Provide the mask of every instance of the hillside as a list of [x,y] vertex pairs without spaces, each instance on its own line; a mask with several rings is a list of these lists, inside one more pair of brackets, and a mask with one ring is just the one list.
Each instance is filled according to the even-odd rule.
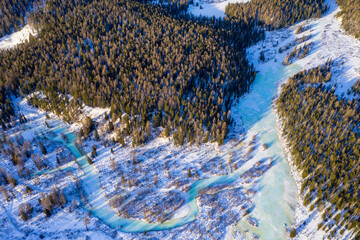
[[355,0],[337,0],[337,2],[341,9],[341,13],[340,11],[338,15],[342,20],[342,27],[348,32],[352,35],[354,35],[356,38],[360,38],[360,17],[359,12],[360,6],[360,2]]
[[360,214],[358,190],[359,182],[359,152],[360,136],[356,129],[360,126],[359,113],[360,102],[358,98],[351,100],[337,96],[331,86],[326,87],[322,84],[331,80],[331,61],[324,66],[299,73],[289,80],[277,101],[279,114],[283,121],[284,133],[289,144],[292,158],[296,167],[301,173],[302,178],[301,193],[304,197],[304,206],[310,206],[310,211],[317,207],[322,213],[322,220],[316,228],[328,231],[331,238],[339,237],[344,234],[345,230],[350,230],[359,234],[360,227],[358,223]]
[[229,18],[234,19],[241,19],[245,21],[249,21],[256,20],[259,25],[263,25],[270,29],[280,28],[290,26],[302,20],[311,18],[313,17],[318,18],[329,8],[324,4],[324,0],[295,0],[291,1],[285,0],[252,0],[246,3],[231,3],[226,8],[226,13]]

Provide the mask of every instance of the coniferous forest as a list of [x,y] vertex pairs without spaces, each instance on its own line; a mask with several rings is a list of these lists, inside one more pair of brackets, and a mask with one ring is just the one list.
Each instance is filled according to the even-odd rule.
[[[162,126],[174,134],[175,144],[181,145],[185,142],[215,141],[222,144],[232,123],[229,112],[232,101],[248,90],[255,77],[255,70],[247,63],[245,48],[263,38],[264,32],[258,27],[263,18],[255,19],[251,10],[240,16],[234,17],[235,13],[227,11],[228,17],[222,20],[218,19],[196,18],[186,13],[187,5],[186,1],[162,1],[154,5],[146,1],[129,1],[119,0],[110,2],[102,0],[64,1],[53,0],[47,2],[45,8],[38,8],[30,14],[29,19],[39,33],[37,38],[31,37],[28,43],[20,45],[16,50],[5,51],[0,54],[1,67],[0,85],[4,92],[15,94],[29,94],[35,92],[45,93],[45,98],[38,99],[35,95],[31,100],[32,104],[64,116],[65,121],[73,121],[68,106],[79,105],[83,102],[89,106],[111,107],[111,118],[115,120],[119,118],[125,113],[132,118],[125,131],[119,133],[124,136],[133,135],[136,144],[144,143],[145,139],[142,133],[148,121],[155,127]],[[306,5],[300,7],[296,18],[287,19],[282,23],[271,23],[275,27],[285,26],[299,20],[311,17],[325,9],[322,1],[307,1]],[[280,19],[289,17],[288,12],[282,11]],[[300,1],[287,1],[292,6],[298,6]],[[70,102],[67,94],[71,94],[74,99]],[[283,8],[289,9],[286,3]]]
[[339,5],[341,9],[341,11],[338,16],[342,19],[341,23],[343,28],[348,32],[353,35],[357,38],[360,38],[360,13],[359,15],[360,7],[360,1],[356,0],[336,0]]
[[25,18],[28,12],[32,9],[34,5],[37,5],[41,3],[34,4],[37,1],[31,0],[2,0],[0,3],[0,38],[10,33],[18,31],[24,26],[26,22]]
[[239,3],[229,4],[226,8],[226,14],[232,19],[241,19],[246,22],[255,20],[258,24],[266,27],[269,29],[275,29],[290,26],[301,20],[308,19],[313,17],[317,18],[328,9],[328,6],[324,4],[324,0],[295,0],[291,1],[285,0],[275,0],[271,1],[265,0],[252,0],[246,3]]
[[[228,127],[231,123],[229,112],[232,100],[248,90],[255,77],[255,72],[246,59],[245,48],[262,37],[264,33],[253,24],[235,21],[194,18],[184,14],[181,6],[177,8],[172,5],[153,5],[136,1],[105,1],[101,0],[87,1],[55,1],[48,1],[45,8],[31,14],[31,18],[39,32],[38,39],[30,38],[29,43],[21,45],[18,49],[4,52],[0,54],[1,70],[0,85],[14,93],[28,94],[37,91],[45,93],[48,104],[33,98],[32,103],[59,114],[67,115],[62,107],[67,105],[69,99],[63,98],[58,94],[68,94],[90,106],[111,107],[111,115],[114,120],[126,113],[130,116],[136,116],[136,121],[131,121],[130,129],[122,134],[127,135],[144,128],[148,120],[156,126],[169,126],[172,130],[179,129],[175,134],[180,145],[186,140],[193,142],[196,135],[202,134],[203,129],[209,132],[212,140],[222,143],[226,136]],[[143,138],[139,135],[137,143],[141,143]]]
[[[307,71],[301,72],[289,80],[277,101],[278,112],[284,123],[284,134],[291,147],[291,154],[297,168],[302,172],[303,181],[300,192],[305,195],[304,204],[313,208],[318,207],[325,210],[322,216],[323,222],[319,224],[318,229],[329,230],[334,223],[340,226],[332,231],[330,236],[334,237],[338,234],[343,234],[345,229],[352,230],[357,233],[356,238],[360,238],[360,225],[359,178],[360,166],[359,162],[360,156],[360,136],[358,130],[360,126],[360,80],[358,80],[348,92],[348,97],[341,97],[335,94],[336,86],[325,84],[331,80],[331,60],[324,65]],[[349,33],[359,38],[360,34],[359,23],[359,1],[336,0],[342,10],[337,16],[342,18],[342,27]]]

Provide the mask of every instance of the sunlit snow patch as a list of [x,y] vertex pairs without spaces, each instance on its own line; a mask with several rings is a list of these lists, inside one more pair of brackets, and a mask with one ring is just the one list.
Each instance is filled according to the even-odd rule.
[[225,10],[226,6],[230,3],[235,3],[240,2],[245,3],[249,1],[250,0],[226,0],[224,1],[215,2],[213,0],[212,3],[209,1],[194,1],[194,4],[189,5],[189,12],[195,15],[195,16],[218,17],[225,17]]
[[8,49],[12,48],[21,43],[29,39],[30,34],[34,35],[35,36],[36,35],[36,31],[28,25],[27,24],[24,28],[19,31],[15,32],[12,34],[0,38],[0,49]]

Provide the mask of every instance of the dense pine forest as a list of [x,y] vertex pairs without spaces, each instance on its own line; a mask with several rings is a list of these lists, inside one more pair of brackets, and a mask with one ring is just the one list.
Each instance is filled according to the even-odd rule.
[[[281,96],[277,99],[278,113],[283,121],[283,128],[286,139],[291,146],[290,151],[295,165],[301,172],[304,180],[301,187],[301,193],[305,194],[304,204],[313,208],[325,209],[322,216],[323,222],[317,227],[327,231],[332,227],[330,237],[338,236],[344,233],[344,229],[352,229],[359,235],[360,227],[359,223],[360,211],[359,192],[360,154],[359,150],[360,142],[360,134],[358,130],[360,126],[360,95],[355,92],[359,89],[354,87],[353,92],[357,97],[351,100],[337,96],[334,91],[334,87],[324,84],[331,80],[331,60],[324,65],[317,68],[301,72],[290,79],[283,89]],[[339,227],[332,228],[335,223]],[[360,86],[358,82],[355,86]]]
[[328,9],[328,5],[324,5],[324,0],[291,0],[293,1],[285,0],[252,0],[244,4],[240,3],[229,4],[226,8],[226,14],[232,19],[241,19],[245,21],[251,21],[255,19],[259,25],[263,25],[270,29],[279,28],[290,26],[299,21],[313,17],[317,18]]
[[19,30],[25,25],[25,18],[28,12],[32,9],[34,5],[38,5],[39,3],[35,4],[36,1],[32,0],[3,0],[1,1],[0,2],[0,38],[6,35]]
[[360,38],[360,13],[359,15],[360,7],[360,1],[356,0],[337,0],[337,2],[341,9],[341,11],[338,16],[342,18],[342,27],[348,32],[353,35],[357,38]]
[[68,116],[67,107],[70,103],[67,96],[60,94],[71,94],[78,103],[79,99],[89,106],[111,107],[111,117],[114,121],[125,113],[131,118],[125,120],[129,126],[121,134],[126,136],[132,134],[137,145],[146,141],[143,131],[148,121],[155,127],[162,126],[174,131],[175,143],[181,145],[187,141],[193,143],[196,138],[217,141],[221,144],[225,138],[230,124],[229,111],[233,99],[248,91],[256,73],[246,60],[245,48],[263,37],[263,33],[254,24],[237,21],[197,19],[186,15],[181,5],[151,5],[143,2],[119,0],[115,1],[96,0],[92,1],[53,0],[47,2],[46,7],[31,14],[31,18],[39,32],[38,39],[31,38],[29,42],[20,46],[15,50],[5,51],[0,54],[0,81],[1,86],[14,93],[29,94],[38,91],[45,93],[45,98],[41,99],[33,98],[32,103],[48,110]]
[[[70,110],[84,103],[91,106],[111,107],[110,117],[114,122],[126,113],[126,119],[120,119],[128,125],[120,134],[119,139],[131,134],[137,144],[145,143],[147,137],[144,134],[145,127],[151,122],[154,127],[163,126],[168,134],[173,133],[176,144],[212,141],[222,144],[232,122],[229,111],[232,101],[248,90],[255,77],[255,72],[246,59],[245,48],[262,38],[264,34],[257,26],[264,24],[276,27],[286,26],[302,19],[320,15],[326,8],[321,0],[309,1],[299,6],[299,1],[282,1],[261,6],[262,1],[252,0],[250,4],[233,5],[227,8],[228,17],[222,20],[218,19],[195,18],[186,13],[188,5],[187,1],[160,1],[153,5],[150,1],[128,1],[120,0],[108,2],[103,0],[63,1],[53,0],[47,2],[45,8],[36,8],[29,18],[39,33],[38,39],[31,37],[28,43],[22,45],[15,50],[0,53],[1,67],[0,86],[3,92],[15,94],[29,94],[35,92],[43,92],[45,97],[39,99],[35,96],[31,100],[32,104],[64,116],[65,120],[70,122],[75,119]],[[278,22],[270,22],[263,17],[269,13],[260,9],[273,9]],[[254,9],[264,13],[254,15]],[[70,102],[68,94],[74,97]],[[5,97],[1,106],[5,106]],[[7,123],[8,115],[3,122]]]

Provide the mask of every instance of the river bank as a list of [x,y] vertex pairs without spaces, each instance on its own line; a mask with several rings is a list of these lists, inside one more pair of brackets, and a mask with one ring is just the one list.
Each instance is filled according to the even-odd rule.
[[[329,59],[333,60],[331,75],[332,73],[332,80],[325,84],[334,88],[336,94],[343,97],[351,98],[351,95],[347,95],[348,91],[357,80],[359,76],[358,67],[360,60],[360,42],[353,37],[348,35],[341,27],[341,19],[337,19],[337,15],[340,10],[335,0],[329,0],[325,2],[330,6],[328,12],[324,14],[321,18],[297,24],[297,26],[303,26],[308,29],[301,34],[313,36],[303,44],[315,43],[315,48],[311,50],[309,55],[301,59],[295,61],[296,64],[300,65],[302,69],[308,69],[316,67],[323,64]],[[323,239],[330,234],[318,228],[318,224],[322,223],[322,211],[316,208],[311,211],[309,206],[305,207],[303,203],[303,197],[300,192],[302,181],[301,173],[296,167],[293,162],[290,151],[291,147],[287,141],[284,132],[282,121],[276,112],[276,106],[273,106],[276,117],[276,124],[279,138],[286,153],[287,160],[291,168],[291,173],[297,185],[298,201],[295,213],[295,221],[291,227],[297,229],[297,235],[294,239]],[[347,229],[342,238],[347,239],[352,235]],[[279,84],[277,96],[281,93],[281,85],[284,81]]]

